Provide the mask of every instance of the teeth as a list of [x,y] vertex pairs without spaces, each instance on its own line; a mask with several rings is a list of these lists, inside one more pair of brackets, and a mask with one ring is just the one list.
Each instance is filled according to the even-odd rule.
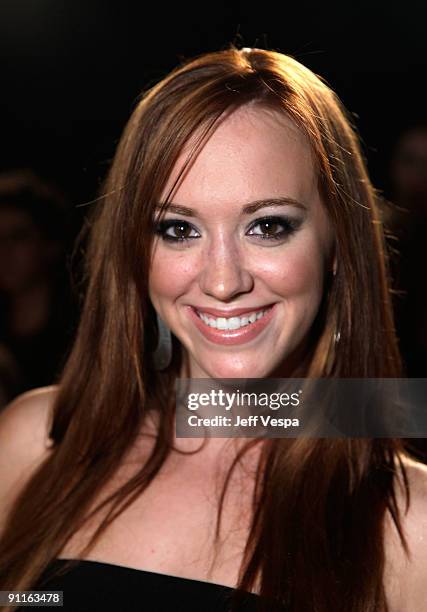
[[214,318],[196,310],[198,315],[203,322],[211,327],[221,330],[236,330],[248,325],[263,317],[270,309],[268,309],[251,313],[241,317],[234,317],[226,318],[224,317]]

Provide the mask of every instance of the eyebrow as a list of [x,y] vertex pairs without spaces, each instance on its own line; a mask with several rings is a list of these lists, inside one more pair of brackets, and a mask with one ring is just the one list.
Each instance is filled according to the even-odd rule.
[[[277,197],[275,198],[270,198],[257,200],[246,204],[243,206],[241,212],[248,215],[254,213],[262,208],[270,206],[294,206],[306,210],[308,206],[291,197]],[[197,211],[192,208],[171,202],[167,206],[166,211],[191,217],[197,216]],[[156,208],[160,209],[162,205],[157,205]]]

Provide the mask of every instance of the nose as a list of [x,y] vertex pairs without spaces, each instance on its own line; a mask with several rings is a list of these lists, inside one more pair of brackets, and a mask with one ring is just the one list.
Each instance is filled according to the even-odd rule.
[[245,258],[241,248],[236,242],[234,237],[219,236],[212,239],[209,248],[204,252],[203,256],[204,260],[201,267],[201,272],[199,276],[199,286],[203,292],[219,301],[228,302],[235,298],[240,294],[249,292],[253,289],[254,283],[254,279],[251,272],[245,264]]

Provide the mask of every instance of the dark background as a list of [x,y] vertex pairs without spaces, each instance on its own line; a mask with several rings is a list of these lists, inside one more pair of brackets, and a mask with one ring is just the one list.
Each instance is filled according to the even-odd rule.
[[32,166],[41,176],[54,181],[68,193],[79,217],[85,211],[84,203],[95,197],[125,123],[142,88],[158,80],[181,60],[206,51],[224,48],[230,43],[274,49],[291,54],[326,79],[355,116],[372,177],[377,187],[386,189],[387,163],[393,143],[402,127],[426,113],[425,84],[427,61],[426,23],[427,9],[424,2],[326,2],[318,3],[260,2],[256,4],[232,2],[201,3],[195,7],[187,3],[139,2],[87,0],[0,0],[1,128],[0,169]]

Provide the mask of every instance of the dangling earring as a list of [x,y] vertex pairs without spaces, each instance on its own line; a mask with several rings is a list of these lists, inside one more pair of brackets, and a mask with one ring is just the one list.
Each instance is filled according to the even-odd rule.
[[172,341],[171,332],[157,312],[158,344],[153,354],[153,358],[155,369],[160,371],[166,369],[171,362],[172,354]]
[[[338,330],[334,332],[334,341],[337,345],[340,340],[341,334],[339,330]],[[334,278],[336,277],[337,273],[337,266],[336,261],[332,270],[332,274]]]

